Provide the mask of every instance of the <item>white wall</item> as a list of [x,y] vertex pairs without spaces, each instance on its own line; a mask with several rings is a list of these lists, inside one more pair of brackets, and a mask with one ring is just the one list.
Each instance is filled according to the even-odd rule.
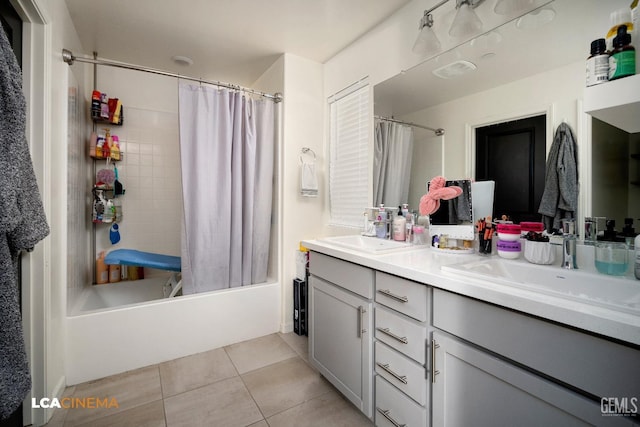
[[[283,148],[280,159],[281,166],[282,192],[282,281],[283,296],[282,331],[288,332],[293,330],[293,301],[292,282],[295,277],[295,253],[301,240],[316,238],[326,234],[323,220],[325,207],[324,199],[327,189],[324,183],[324,173],[328,168],[328,162],[323,153],[323,121],[325,104],[323,94],[323,66],[310,60],[289,54],[284,54]],[[300,192],[300,155],[302,147],[307,147],[313,150],[317,155],[316,167],[319,172],[319,197],[313,198],[301,197]]]

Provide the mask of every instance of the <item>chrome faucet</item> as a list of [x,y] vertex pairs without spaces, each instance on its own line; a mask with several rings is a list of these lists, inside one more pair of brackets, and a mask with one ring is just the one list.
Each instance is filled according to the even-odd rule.
[[563,235],[563,248],[562,250],[563,254],[562,267],[566,269],[576,269],[578,268],[576,260],[576,235]]
[[562,220],[563,230],[563,242],[562,249],[563,255],[561,268],[570,269],[578,269],[576,258],[577,239],[575,233],[575,220],[571,219]]

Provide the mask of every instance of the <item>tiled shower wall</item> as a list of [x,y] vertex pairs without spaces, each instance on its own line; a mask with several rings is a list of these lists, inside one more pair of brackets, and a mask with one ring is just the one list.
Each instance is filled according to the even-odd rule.
[[[114,249],[133,249],[171,255],[180,256],[181,248],[182,199],[179,137],[177,79],[146,73],[103,66],[97,66],[97,89],[107,93],[108,97],[121,99],[124,110],[123,126],[112,126],[98,125],[98,130],[109,127],[112,135],[118,135],[124,160],[107,165],[103,159],[95,162],[96,169],[117,167],[120,181],[124,186],[125,194],[118,197],[122,203],[123,220],[119,223],[120,241],[114,245],[109,238],[109,224],[96,225],[96,256],[102,251],[108,252]],[[163,274],[159,271],[146,270],[144,275]]]

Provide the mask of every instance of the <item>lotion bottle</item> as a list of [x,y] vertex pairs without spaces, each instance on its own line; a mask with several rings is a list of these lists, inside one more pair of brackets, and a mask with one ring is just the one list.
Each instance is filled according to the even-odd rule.
[[402,210],[399,208],[399,212],[393,220],[392,226],[393,232],[393,239],[397,241],[405,241],[406,225],[406,219],[402,214]]

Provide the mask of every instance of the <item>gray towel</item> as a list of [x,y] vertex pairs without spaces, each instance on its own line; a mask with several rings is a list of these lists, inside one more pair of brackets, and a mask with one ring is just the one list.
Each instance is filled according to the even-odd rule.
[[575,218],[577,209],[579,188],[578,183],[577,152],[577,147],[574,135],[571,129],[566,123],[562,123],[556,130],[553,143],[547,159],[545,178],[545,187],[538,212],[542,215],[542,219],[548,232],[554,230],[561,230],[561,220],[567,218]]
[[0,419],[8,418],[19,406],[26,396],[31,386],[29,370],[25,349],[20,311],[17,275],[18,258],[21,250],[31,250],[36,243],[48,235],[49,231],[36,181],[25,135],[26,117],[25,99],[22,90],[22,80],[21,71],[4,31],[0,28],[0,154],[0,246]]

